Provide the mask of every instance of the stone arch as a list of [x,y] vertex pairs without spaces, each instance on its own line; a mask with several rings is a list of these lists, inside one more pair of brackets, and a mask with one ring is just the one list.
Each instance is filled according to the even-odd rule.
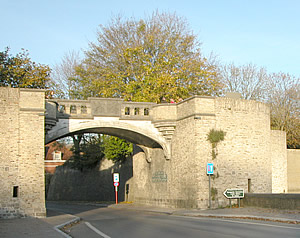
[[170,159],[171,152],[169,143],[166,142],[163,136],[161,136],[154,126],[148,122],[140,122],[138,123],[134,121],[128,122],[117,120],[109,120],[105,119],[93,120],[60,119],[55,126],[46,134],[46,138],[45,142],[46,144],[63,137],[67,136],[72,135],[79,132],[92,133],[99,133],[106,134],[119,137],[138,145],[142,148],[148,158],[147,157],[147,161],[151,161],[149,150],[151,148],[162,148],[164,152],[166,159]]

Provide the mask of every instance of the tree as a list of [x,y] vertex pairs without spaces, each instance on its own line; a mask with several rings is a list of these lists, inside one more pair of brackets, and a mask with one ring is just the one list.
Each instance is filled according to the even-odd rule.
[[104,136],[103,145],[105,158],[106,158],[115,162],[125,161],[128,156],[133,152],[133,148],[132,144],[123,139],[117,138],[119,137],[109,136]]
[[44,89],[46,88],[46,84],[49,79],[50,69],[48,66],[35,63],[29,57],[28,51],[23,50],[15,56],[9,55],[9,48],[6,48],[6,50],[0,53],[0,86],[10,86],[15,88],[19,87],[20,88],[35,88]]
[[287,134],[287,142],[288,148],[300,148],[300,79],[285,73],[280,73],[276,74],[272,74],[270,78],[268,93],[269,91],[269,97],[268,102],[270,103],[271,115],[271,125],[273,129],[284,130]]
[[[97,35],[97,43],[90,43],[89,50],[85,52],[85,59],[76,69],[76,75],[70,77],[76,85],[72,93],[74,98],[81,99],[94,96],[101,97],[121,97],[126,100],[159,102],[163,95],[167,100],[185,98],[195,94],[208,95],[216,95],[220,87],[217,75],[217,68],[211,60],[201,56],[200,45],[195,36],[188,28],[186,21],[176,15],[156,12],[150,17],[144,20],[129,19],[125,20],[119,17],[114,18],[107,26],[101,25]],[[104,152],[107,158],[116,161],[125,159],[132,150],[132,145],[125,141],[114,137],[109,137],[104,143]]]
[[267,99],[267,89],[269,78],[269,76],[264,68],[259,68],[252,64],[248,64],[240,66],[236,66],[233,63],[222,66],[220,74],[221,76],[222,82],[224,86],[224,92],[237,92],[241,93],[242,98],[250,100],[259,100],[261,101]]
[[202,55],[200,49],[200,44],[197,40],[195,35],[189,30],[187,22],[175,14],[162,13],[156,12],[146,19],[136,20],[132,18],[124,21],[121,17],[116,17],[106,26],[101,25],[97,35],[97,42],[89,44],[89,50],[85,52],[85,58],[83,62],[77,69],[78,80],[82,87],[82,91],[78,92],[84,98],[89,96],[106,97],[120,97],[134,101],[144,101],[159,102],[162,95],[167,99],[186,98],[194,94],[209,95],[214,95],[218,93],[220,86],[217,75],[217,68]]
[[87,169],[91,169],[93,168],[103,159],[104,155],[102,146],[103,142],[103,140],[101,136],[97,134],[78,134],[80,135],[73,136],[74,142],[74,146],[72,147],[73,155],[64,165],[65,166],[80,170]]
[[79,65],[81,61],[80,57],[79,52],[71,51],[69,52],[64,54],[61,63],[55,65],[52,71],[51,76],[51,85],[55,92],[55,95],[60,98],[75,99],[80,99],[80,97],[75,93],[79,91],[80,91],[76,83],[76,74],[75,70],[78,65]]
[[222,67],[220,74],[221,75],[224,88],[224,92],[228,92],[232,91],[241,93],[242,98],[260,101],[270,104],[271,120],[271,125],[272,129],[284,130],[287,134],[287,144],[288,148],[300,148],[300,117],[299,113],[300,89],[300,79],[285,73],[268,74],[264,68],[259,68],[255,65],[249,64],[241,66],[235,66],[233,63]]

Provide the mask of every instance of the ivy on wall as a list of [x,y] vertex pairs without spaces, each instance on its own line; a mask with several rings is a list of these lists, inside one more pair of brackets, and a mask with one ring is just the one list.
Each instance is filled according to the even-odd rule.
[[[211,129],[207,135],[207,140],[211,143],[212,149],[212,160],[216,159],[218,154],[217,147],[218,143],[224,140],[226,134],[224,131],[220,130]],[[211,194],[213,202],[215,200],[218,194],[218,192],[217,188],[211,187]],[[214,172],[215,170],[217,175],[212,175],[213,180],[219,177],[219,173],[216,170],[216,166],[214,166]]]
[[217,150],[217,145],[219,142],[224,140],[226,133],[224,131],[220,130],[211,129],[208,134],[207,139],[210,142],[212,146],[212,158],[213,160],[216,159],[217,155],[218,155]]

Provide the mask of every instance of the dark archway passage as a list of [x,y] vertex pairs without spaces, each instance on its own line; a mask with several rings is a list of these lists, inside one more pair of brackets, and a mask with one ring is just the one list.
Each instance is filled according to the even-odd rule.
[[[110,202],[115,200],[115,194],[112,179],[112,174],[117,171],[120,175],[120,184],[118,194],[119,201],[129,201],[129,193],[133,190],[130,184],[130,180],[133,176],[133,159],[130,155],[123,164],[120,162],[114,163],[105,159],[99,162],[99,163],[94,169],[89,169],[77,170],[62,166],[57,168],[56,171],[51,180],[47,194],[47,200],[79,201],[85,201]],[[68,134],[66,136],[84,133],[91,133],[112,135],[127,140],[135,145],[133,154],[144,152],[146,144],[150,148],[162,148],[158,143],[147,137],[133,131],[118,128],[96,127],[79,130]],[[141,144],[144,145],[140,147],[135,144]]]

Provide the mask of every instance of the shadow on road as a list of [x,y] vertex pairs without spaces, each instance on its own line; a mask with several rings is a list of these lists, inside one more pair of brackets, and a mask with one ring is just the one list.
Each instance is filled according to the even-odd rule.
[[[69,214],[74,215],[85,212],[98,209],[101,208],[105,208],[114,203],[115,202],[95,203],[82,202],[66,201],[46,201],[47,217],[51,217],[56,216],[63,214]],[[85,206],[80,206],[83,205]]]

